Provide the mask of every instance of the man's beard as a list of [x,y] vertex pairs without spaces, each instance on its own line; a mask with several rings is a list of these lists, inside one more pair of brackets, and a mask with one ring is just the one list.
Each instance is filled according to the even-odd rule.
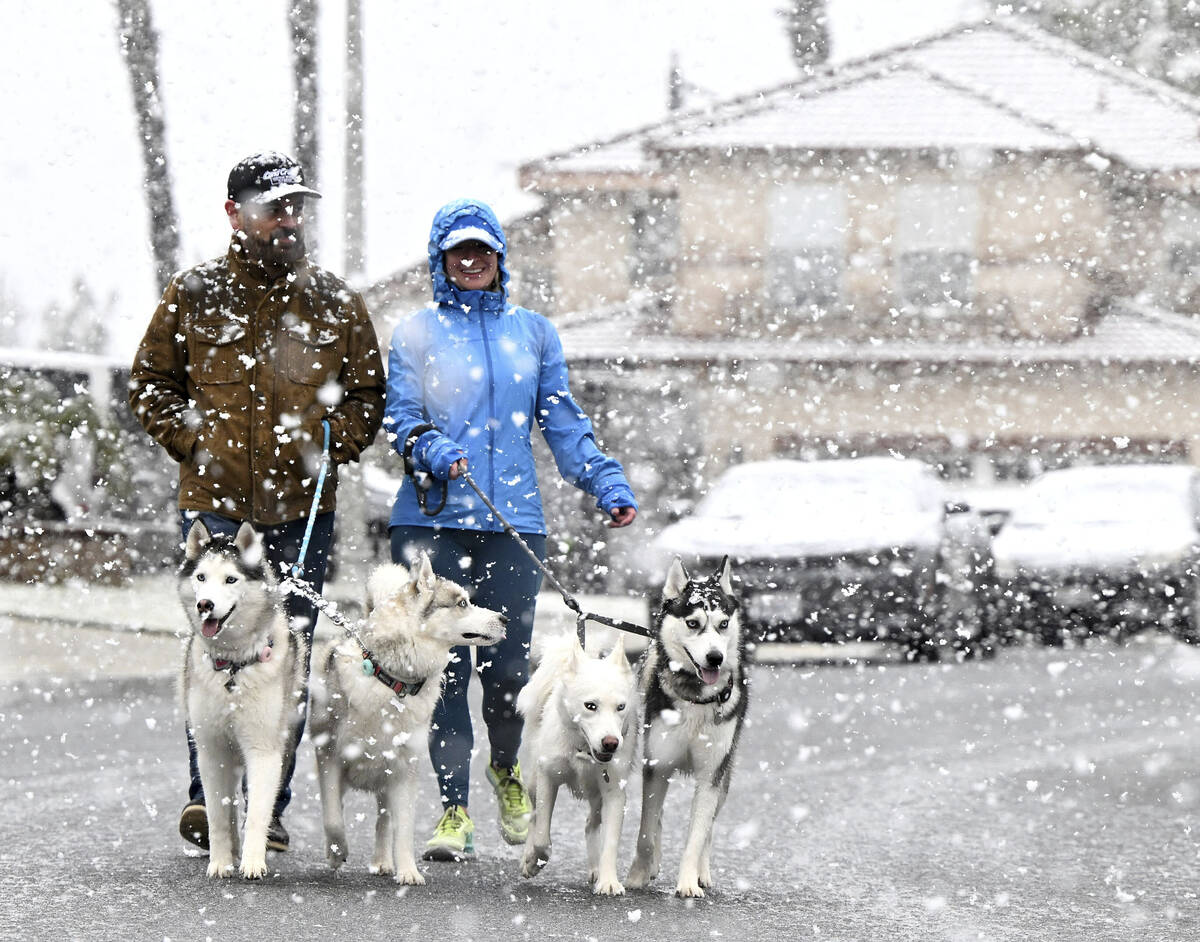
[[244,243],[248,256],[260,262],[269,269],[290,269],[305,256],[306,250],[303,232],[294,232],[295,240],[278,240],[279,233],[274,233],[266,239],[261,239],[244,232]]

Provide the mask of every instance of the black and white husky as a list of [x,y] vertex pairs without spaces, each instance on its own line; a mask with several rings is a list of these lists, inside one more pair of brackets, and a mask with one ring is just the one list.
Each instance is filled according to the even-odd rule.
[[180,687],[188,724],[193,733],[208,819],[209,854],[208,877],[232,876],[238,851],[238,808],[241,801],[241,772],[245,774],[246,812],[239,871],[244,878],[260,878],[266,875],[267,834],[286,756],[301,718],[304,700],[305,641],[291,632],[269,567],[265,565],[260,536],[246,523],[234,537],[213,534],[198,520],[189,531],[179,575],[179,594],[192,628],[186,647]]
[[547,642],[538,666],[517,698],[517,709],[525,718],[525,748],[534,774],[528,791],[535,807],[521,861],[522,876],[535,877],[548,862],[551,851],[551,821],[559,788],[564,785],[577,797],[589,802],[589,814],[585,828],[589,881],[595,894],[618,895],[625,893],[617,872],[618,847],[625,812],[626,786],[634,767],[638,729],[635,679],[620,638],[608,656],[600,658],[585,653],[575,632]]
[[738,619],[738,603],[732,591],[728,559],[707,579],[690,579],[677,557],[666,578],[662,605],[654,620],[654,636],[642,662],[640,681],[643,704],[644,765],[641,819],[635,859],[625,883],[629,888],[644,888],[660,872],[662,815],[669,779],[677,772],[689,773],[696,779],[689,826],[675,893],[681,897],[702,897],[711,883],[710,859],[714,824],[728,791],[736,747],[745,721],[747,702],[745,650]]
[[505,616],[472,604],[464,587],[434,574],[428,557],[422,553],[410,571],[395,563],[378,567],[368,580],[367,621],[359,636],[319,645],[313,653],[310,730],[317,757],[327,862],[336,869],[348,858],[342,796],[348,787],[374,793],[378,809],[371,873],[392,874],[396,882],[413,885],[426,883],[413,858],[413,826],[418,777],[428,754],[428,735],[434,706],[441,694],[443,671],[456,645],[493,645],[505,637]]

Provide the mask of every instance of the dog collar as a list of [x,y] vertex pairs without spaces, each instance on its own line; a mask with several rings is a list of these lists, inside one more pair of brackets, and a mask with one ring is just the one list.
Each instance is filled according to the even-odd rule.
[[413,682],[402,680],[387,672],[378,662],[372,652],[360,645],[362,656],[362,668],[364,675],[374,677],[400,697],[415,695],[420,692],[426,681],[423,679]]
[[272,636],[257,657],[250,661],[240,662],[209,656],[214,670],[219,672],[226,671],[230,674],[225,684],[226,689],[231,691],[235,683],[236,674],[244,668],[254,664],[268,661],[272,655],[275,641]]
[[582,747],[576,751],[576,758],[589,762],[600,767],[599,769],[603,778],[606,783],[610,782],[609,772],[607,764],[601,763],[591,752],[587,747]]

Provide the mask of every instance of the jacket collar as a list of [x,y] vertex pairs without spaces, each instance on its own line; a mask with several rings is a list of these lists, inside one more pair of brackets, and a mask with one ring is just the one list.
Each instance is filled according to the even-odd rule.
[[446,281],[447,291],[439,300],[441,304],[455,310],[465,313],[481,312],[496,315],[503,313],[507,307],[504,293],[498,292],[475,290],[461,290]]

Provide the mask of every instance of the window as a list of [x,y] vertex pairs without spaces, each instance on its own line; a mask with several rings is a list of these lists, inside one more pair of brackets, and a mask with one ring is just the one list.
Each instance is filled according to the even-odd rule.
[[677,200],[673,197],[653,196],[646,205],[635,207],[632,217],[633,233],[631,264],[631,282],[636,285],[641,285],[651,278],[669,276],[673,273],[675,261],[679,253],[679,225]]
[[845,262],[845,235],[847,223],[846,197],[843,189],[835,184],[807,183],[787,185],[770,191],[766,283],[771,303],[787,309],[826,308],[836,303],[840,294],[840,281]]
[[1163,209],[1163,241],[1166,248],[1166,263],[1168,271],[1176,275],[1200,278],[1200,207],[1187,203],[1171,202]]
[[950,308],[959,308],[970,301],[978,219],[978,197],[974,188],[952,184],[931,183],[910,185],[900,192],[897,209],[896,254],[898,290],[902,307],[936,312]]

